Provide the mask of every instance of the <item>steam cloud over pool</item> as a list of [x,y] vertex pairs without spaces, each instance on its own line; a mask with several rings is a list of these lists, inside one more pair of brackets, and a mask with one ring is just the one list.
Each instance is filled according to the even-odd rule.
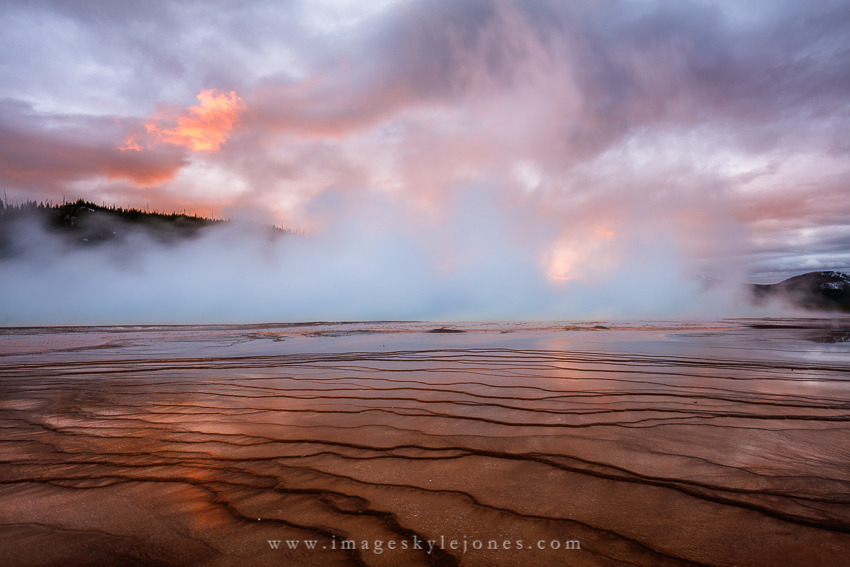
[[129,249],[74,252],[33,231],[18,233],[12,252],[0,241],[0,325],[240,322],[388,319],[530,319],[749,315],[732,289],[697,297],[704,276],[727,282],[774,283],[804,272],[850,268],[850,206],[846,197],[850,145],[846,79],[850,65],[850,11],[846,2],[588,1],[384,0],[366,3],[337,0],[256,2],[210,7],[206,2],[136,4],[5,2],[0,9],[0,48],[19,55],[0,67],[0,179],[5,203],[76,201],[246,220],[297,229],[306,236],[273,244],[239,230],[212,230],[194,242],[165,248],[136,241]]

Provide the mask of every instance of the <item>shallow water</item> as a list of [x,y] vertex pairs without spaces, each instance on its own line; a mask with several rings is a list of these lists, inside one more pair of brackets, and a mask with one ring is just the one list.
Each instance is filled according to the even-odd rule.
[[0,562],[4,565],[482,565],[839,565],[850,555],[850,320],[796,320],[696,322],[455,324],[385,323],[232,326],[0,329]]

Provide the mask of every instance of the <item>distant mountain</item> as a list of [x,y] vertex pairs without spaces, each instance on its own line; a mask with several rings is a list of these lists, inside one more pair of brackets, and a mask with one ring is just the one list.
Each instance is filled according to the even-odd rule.
[[832,271],[822,271],[809,273],[793,277],[776,284],[752,284],[751,289],[754,303],[761,304],[775,300],[780,300],[805,309],[823,311],[837,311],[850,312],[850,276],[842,272]]

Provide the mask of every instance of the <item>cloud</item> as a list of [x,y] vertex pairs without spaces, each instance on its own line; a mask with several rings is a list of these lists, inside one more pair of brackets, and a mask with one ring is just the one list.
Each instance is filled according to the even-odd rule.
[[34,112],[28,105],[6,103],[7,119],[0,123],[0,179],[7,187],[56,193],[79,181],[98,179],[109,181],[125,179],[137,187],[159,186],[175,177],[179,171],[190,163],[183,147],[195,151],[218,151],[237,123],[245,105],[234,92],[223,93],[211,89],[202,91],[196,96],[201,104],[184,109],[162,106],[162,113],[146,119],[70,115],[58,116]]
[[[177,126],[169,128],[162,125],[175,119],[171,116],[156,115],[144,121],[146,132],[159,142],[183,146],[195,151],[217,151],[226,140],[230,131],[238,122],[240,114],[246,108],[244,103],[232,90],[229,94],[219,92],[213,89],[204,89],[196,97],[201,104],[190,107],[176,118]],[[141,151],[135,137],[131,136],[121,149]]]
[[[0,41],[7,52],[24,54],[27,63],[0,68],[0,95],[6,98],[0,133],[2,179],[16,200],[60,193],[130,205],[249,216],[319,234],[341,225],[359,234],[350,218],[381,224],[362,204],[393,203],[379,209],[402,220],[381,233],[391,241],[406,225],[418,226],[439,244],[441,260],[426,264],[438,270],[464,264],[464,249],[492,258],[514,245],[549,285],[595,285],[660,266],[655,257],[667,258],[670,272],[701,272],[736,279],[775,277],[814,259],[833,268],[846,260],[847,207],[840,197],[849,177],[850,139],[846,97],[850,79],[850,6],[845,3],[617,0],[500,2],[435,0],[381,3],[380,7],[307,2],[227,4],[185,3],[127,7],[89,3],[6,3]],[[493,210],[488,223],[475,223],[475,210]],[[465,219],[470,229],[451,228],[455,219]]]
[[0,182],[7,188],[33,192],[35,197],[60,194],[74,183],[95,178],[110,180],[125,179],[138,186],[147,186],[160,184],[174,177],[177,171],[187,163],[183,151],[122,152],[117,144],[125,127],[120,120],[82,116],[49,116],[41,115],[22,105],[5,105],[9,112],[0,122]]

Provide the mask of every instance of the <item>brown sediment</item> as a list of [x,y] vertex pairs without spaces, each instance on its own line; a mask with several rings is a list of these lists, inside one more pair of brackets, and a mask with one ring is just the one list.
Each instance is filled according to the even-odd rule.
[[[5,336],[20,348],[0,362],[0,543],[4,565],[675,565],[836,565],[850,553],[850,360],[845,343],[818,344],[797,336],[813,324],[655,325],[593,333],[523,331],[519,326],[471,330],[461,337],[434,337],[411,348],[409,328],[396,333],[377,325],[374,332],[348,326],[309,326],[279,342],[276,329],[135,330],[119,341],[74,330],[79,345],[60,349],[64,330],[36,334],[42,352],[23,334]],[[356,549],[341,549],[344,540],[355,541]],[[688,331],[660,336],[659,329]]]

